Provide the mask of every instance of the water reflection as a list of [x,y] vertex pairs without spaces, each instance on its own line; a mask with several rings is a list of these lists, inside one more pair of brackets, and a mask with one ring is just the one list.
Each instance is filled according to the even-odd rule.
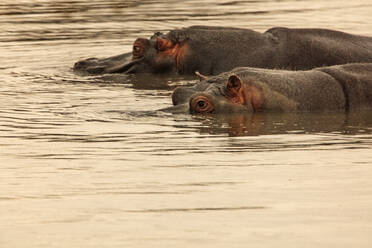
[[201,208],[183,208],[163,209],[155,209],[135,210],[129,210],[125,212],[134,213],[161,213],[166,212],[164,213],[184,212],[201,212],[222,211],[232,211],[253,210],[262,210],[266,209],[266,207],[260,206],[245,206],[241,207],[221,207],[215,208],[217,207]]
[[366,111],[347,113],[338,112],[324,113],[263,113],[222,115],[202,117],[194,117],[201,122],[200,133],[217,134],[227,134],[230,136],[252,136],[278,134],[295,134],[318,133],[358,134],[367,134],[372,132],[372,121],[371,114]]

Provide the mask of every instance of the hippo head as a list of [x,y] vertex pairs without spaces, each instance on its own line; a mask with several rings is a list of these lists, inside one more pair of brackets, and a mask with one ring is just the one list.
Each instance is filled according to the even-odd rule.
[[172,94],[173,107],[169,108],[169,112],[187,112],[200,114],[219,113],[237,113],[256,112],[262,109],[264,101],[264,97],[262,89],[260,85],[252,83],[250,80],[243,81],[238,75],[233,74],[231,75],[222,74],[219,76],[201,81],[193,87],[177,87]]
[[167,111],[175,113],[182,113],[187,112],[195,114],[212,114],[245,113],[260,112],[267,111],[286,112],[296,110],[298,103],[286,95],[276,89],[272,88],[268,83],[253,75],[245,75],[246,68],[238,68],[230,72],[221,74],[213,77],[200,79],[202,81],[191,87],[177,87],[172,94],[172,101],[174,106],[167,109]]
[[186,42],[176,42],[166,37],[161,33],[157,32],[149,39],[139,38],[134,41],[132,52],[101,59],[93,58],[85,59],[74,64],[74,71],[92,74],[115,73],[125,73],[129,74],[134,73],[176,73],[182,70],[181,66],[181,61],[185,53],[187,47]]

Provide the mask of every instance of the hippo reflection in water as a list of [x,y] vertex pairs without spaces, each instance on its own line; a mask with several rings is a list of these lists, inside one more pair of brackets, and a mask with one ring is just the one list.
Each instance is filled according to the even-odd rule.
[[[372,117],[369,110],[364,111],[357,111],[345,113],[343,112],[315,112],[311,113],[307,112],[303,113],[299,112],[277,113],[270,112],[268,113],[257,113],[247,114],[241,113],[205,116],[201,117],[195,116],[191,119],[200,125],[193,125],[200,133],[207,134],[227,134],[230,136],[251,136],[262,135],[281,134],[296,133],[300,132],[305,133],[326,133],[335,132],[351,134],[372,134]],[[263,146],[267,145],[264,141]]]
[[238,68],[203,80],[191,87],[179,87],[174,90],[172,97],[174,106],[165,110],[173,112],[212,113],[233,113],[264,112],[271,111],[282,112],[305,111],[350,111],[358,109],[372,109],[372,64],[361,64],[357,63],[318,68],[306,71],[293,71],[252,68]]
[[323,29],[302,29],[272,28],[263,33],[256,32],[252,30],[226,27],[191,26],[193,27],[174,30],[166,34],[156,33],[149,39],[138,38],[134,43],[132,52],[103,59],[91,58],[77,62],[74,66],[75,71],[94,74],[111,73],[161,73],[190,75],[197,71],[205,75],[215,75],[241,66],[275,69],[302,70],[318,67],[357,62],[372,62],[372,38]]

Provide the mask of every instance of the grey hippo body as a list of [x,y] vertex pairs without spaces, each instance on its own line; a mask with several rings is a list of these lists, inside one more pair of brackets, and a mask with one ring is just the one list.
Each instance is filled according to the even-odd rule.
[[112,73],[167,73],[185,75],[192,75],[196,70],[206,75],[215,75],[241,66],[274,69],[305,70],[317,67],[334,65],[357,62],[372,62],[372,38],[364,36],[350,34],[338,31],[323,29],[293,29],[278,27],[270,29],[263,33],[247,29],[224,27],[194,26],[186,28],[172,30],[166,34],[156,33],[149,39],[139,38],[134,42],[133,51],[104,59],[90,58],[75,63],[74,71],[93,74]]
[[210,113],[245,113],[273,111],[277,112],[312,111],[351,111],[365,109],[372,109],[372,64],[353,63],[349,64],[317,68],[310,70],[302,71],[275,70],[244,67],[235,69],[203,80],[191,87],[179,87],[174,90],[172,97],[174,106],[166,110],[173,112]]

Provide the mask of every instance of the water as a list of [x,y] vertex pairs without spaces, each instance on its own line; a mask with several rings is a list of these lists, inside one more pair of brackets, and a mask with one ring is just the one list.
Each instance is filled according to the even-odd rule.
[[372,242],[372,167],[372,117],[370,113],[286,114],[210,117],[165,114],[155,110],[171,105],[171,88],[191,82],[181,79],[139,80],[124,76],[80,76],[73,73],[71,67],[77,60],[93,56],[104,57],[129,51],[135,38],[149,36],[154,32],[192,25],[218,25],[242,27],[263,31],[273,26],[330,28],[353,33],[372,36],[372,4],[370,0],[340,1],[273,1],[181,1],[57,0],[1,0],[0,8],[0,247],[248,247],[370,247]]

